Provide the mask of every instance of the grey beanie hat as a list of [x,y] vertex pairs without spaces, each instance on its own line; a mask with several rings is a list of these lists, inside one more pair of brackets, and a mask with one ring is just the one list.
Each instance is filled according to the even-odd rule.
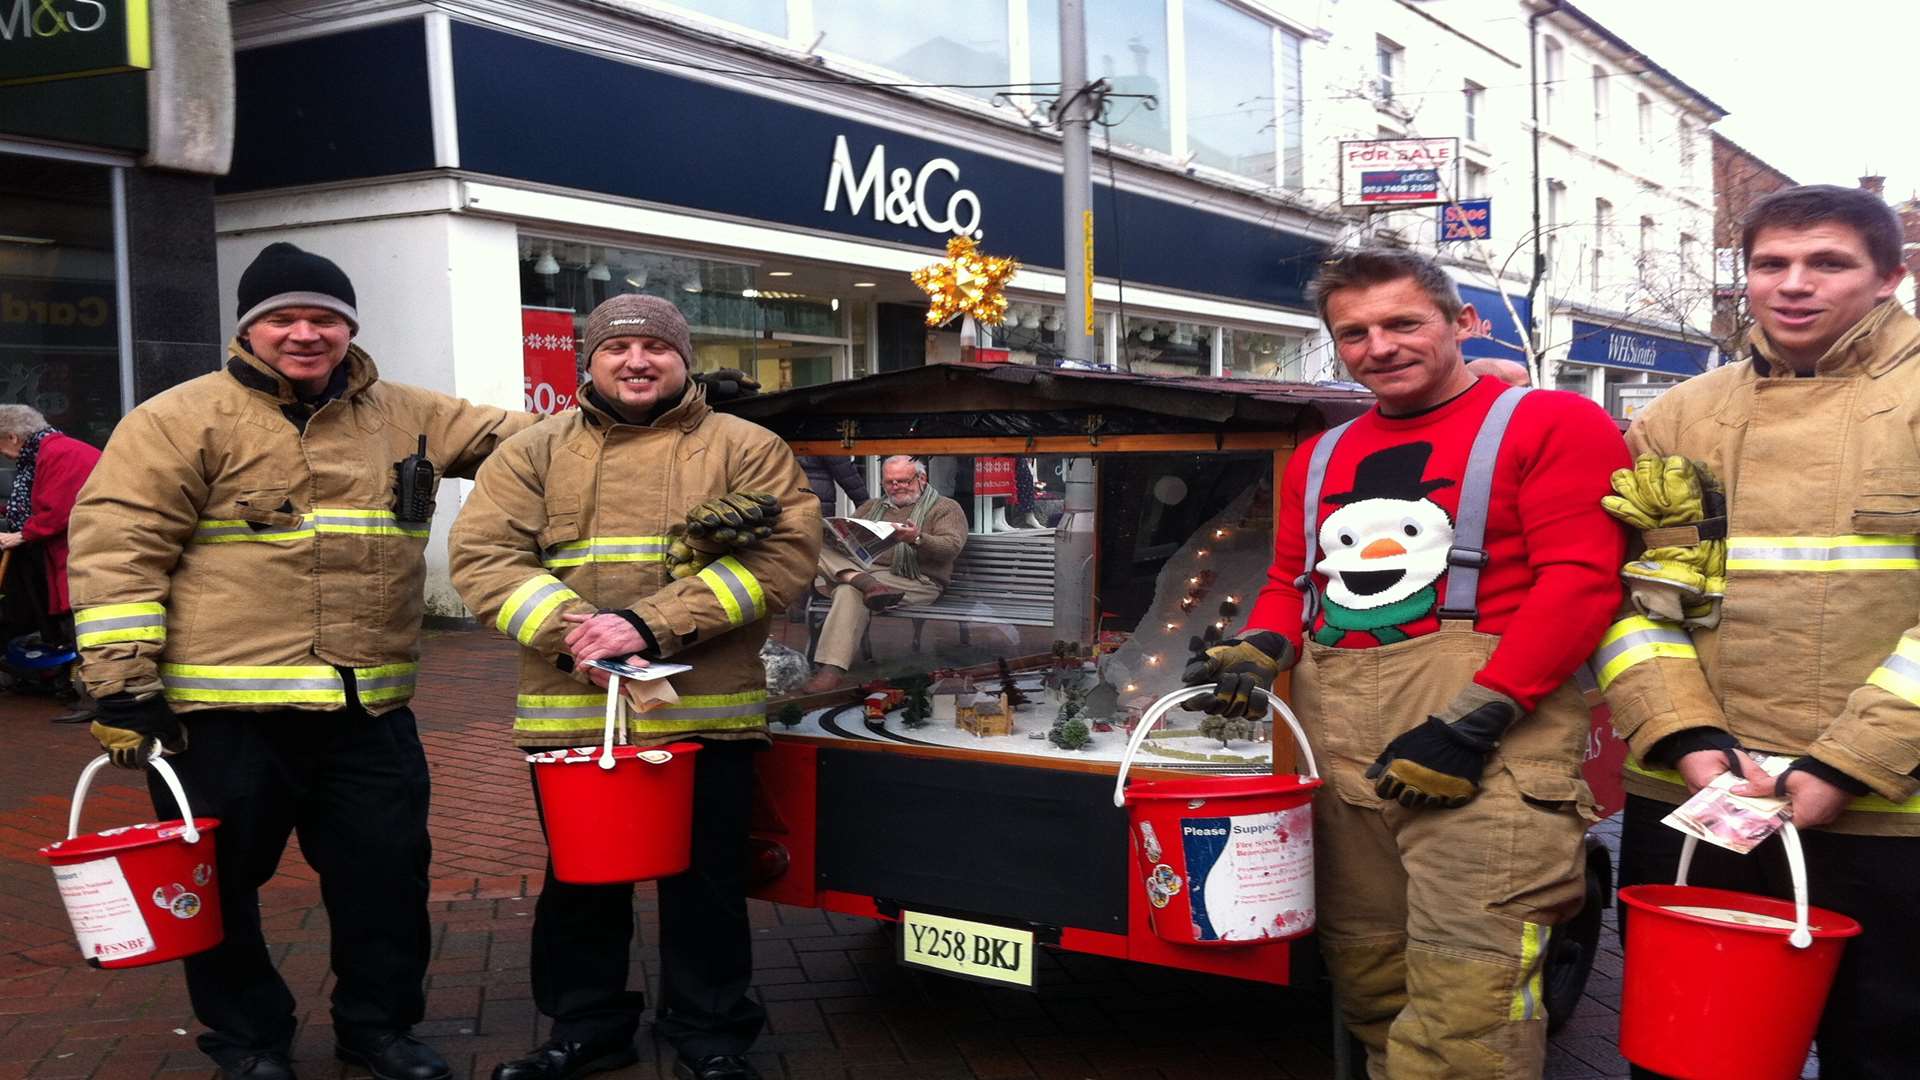
[[588,317],[585,330],[585,357],[588,363],[600,345],[608,339],[627,336],[656,338],[672,345],[679,353],[690,372],[693,364],[690,330],[685,318],[676,306],[664,299],[644,294],[624,294],[610,298],[596,307]]

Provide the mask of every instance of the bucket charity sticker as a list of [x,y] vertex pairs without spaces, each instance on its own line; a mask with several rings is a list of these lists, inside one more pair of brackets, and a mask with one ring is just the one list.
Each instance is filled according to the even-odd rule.
[[1197,941],[1247,941],[1296,936],[1314,926],[1311,805],[1244,816],[1181,819],[1182,845],[1185,855],[1194,937]]
[[156,945],[117,858],[106,858],[52,868],[57,885],[84,957],[106,961],[131,957],[155,951]]

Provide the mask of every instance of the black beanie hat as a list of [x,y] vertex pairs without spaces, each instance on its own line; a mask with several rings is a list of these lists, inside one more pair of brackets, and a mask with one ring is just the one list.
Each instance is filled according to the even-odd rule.
[[265,248],[240,276],[237,292],[238,298],[236,335],[242,335],[252,322],[271,311],[287,307],[316,307],[333,311],[344,317],[357,334],[359,325],[354,288],[346,274],[332,261],[322,256],[307,252],[288,242],[276,242]]

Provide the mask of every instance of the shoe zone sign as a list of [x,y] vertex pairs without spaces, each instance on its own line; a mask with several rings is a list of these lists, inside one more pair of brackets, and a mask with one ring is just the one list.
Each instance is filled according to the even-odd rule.
[[1627,370],[1650,371],[1684,377],[1706,372],[1711,353],[1711,346],[1579,320],[1572,320],[1573,336],[1567,358],[1574,362]]
[[88,76],[151,68],[148,0],[0,0],[0,86]]

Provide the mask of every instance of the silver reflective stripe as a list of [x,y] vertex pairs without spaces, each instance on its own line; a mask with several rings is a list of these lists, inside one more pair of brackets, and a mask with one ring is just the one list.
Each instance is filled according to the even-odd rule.
[[1471,621],[1477,617],[1477,596],[1480,567],[1472,562],[1486,557],[1483,546],[1494,473],[1501,444],[1513,413],[1530,387],[1509,387],[1497,397],[1476,434],[1461,485],[1445,594],[1438,613],[1441,619],[1457,618]]
[[1317,537],[1319,526],[1320,499],[1327,467],[1336,444],[1355,421],[1350,420],[1326,432],[1317,443],[1309,464],[1303,508],[1303,520],[1305,537],[1303,573],[1298,585],[1302,596],[1302,633],[1311,634],[1318,605],[1318,595],[1313,587],[1312,578],[1318,554]]
[[1645,629],[1626,634],[1604,645],[1596,651],[1589,663],[1591,670],[1604,671],[1612,661],[1633,648],[1652,643],[1667,643],[1685,646],[1691,649],[1694,645],[1691,637],[1684,629],[1675,628],[1671,629]]
[[507,634],[517,640],[522,640],[521,629],[533,613],[538,610],[545,600],[562,591],[572,591],[563,583],[556,580],[537,590],[520,604],[506,628]]
[[733,598],[740,614],[739,618],[742,623],[751,622],[758,618],[761,613],[761,608],[747,586],[722,559],[706,566],[704,576],[711,575],[710,580],[716,579],[723,583]]
[[1910,559],[1920,556],[1920,548],[1911,542],[1905,543],[1890,542],[1885,544],[1830,546],[1729,546],[1728,560],[1782,560],[1805,561],[1902,559]]
[[92,634],[128,628],[165,625],[166,618],[165,614],[150,614],[101,619],[87,619],[83,616],[76,620],[79,634]]
[[343,683],[337,675],[333,678],[217,677],[201,677],[174,675],[166,675],[163,680],[168,690],[184,690],[188,689],[269,691],[276,690],[323,690],[338,691],[343,689]]
[[417,674],[401,674],[371,678],[358,677],[356,672],[356,686],[359,690],[366,691],[391,688],[414,686],[417,682]]
[[598,705],[587,707],[531,707],[522,705],[517,710],[517,715],[524,719],[578,719],[600,721],[604,720],[604,706]]
[[1881,662],[1880,667],[1896,673],[1915,682],[1920,684],[1920,664],[1905,656],[1896,653],[1890,655]]
[[[749,715],[764,715],[766,708],[765,701],[742,704],[687,708],[666,708],[654,710],[641,714],[641,718],[650,723],[657,721],[688,721],[731,718]],[[528,710],[522,710],[522,715],[528,715]]]

